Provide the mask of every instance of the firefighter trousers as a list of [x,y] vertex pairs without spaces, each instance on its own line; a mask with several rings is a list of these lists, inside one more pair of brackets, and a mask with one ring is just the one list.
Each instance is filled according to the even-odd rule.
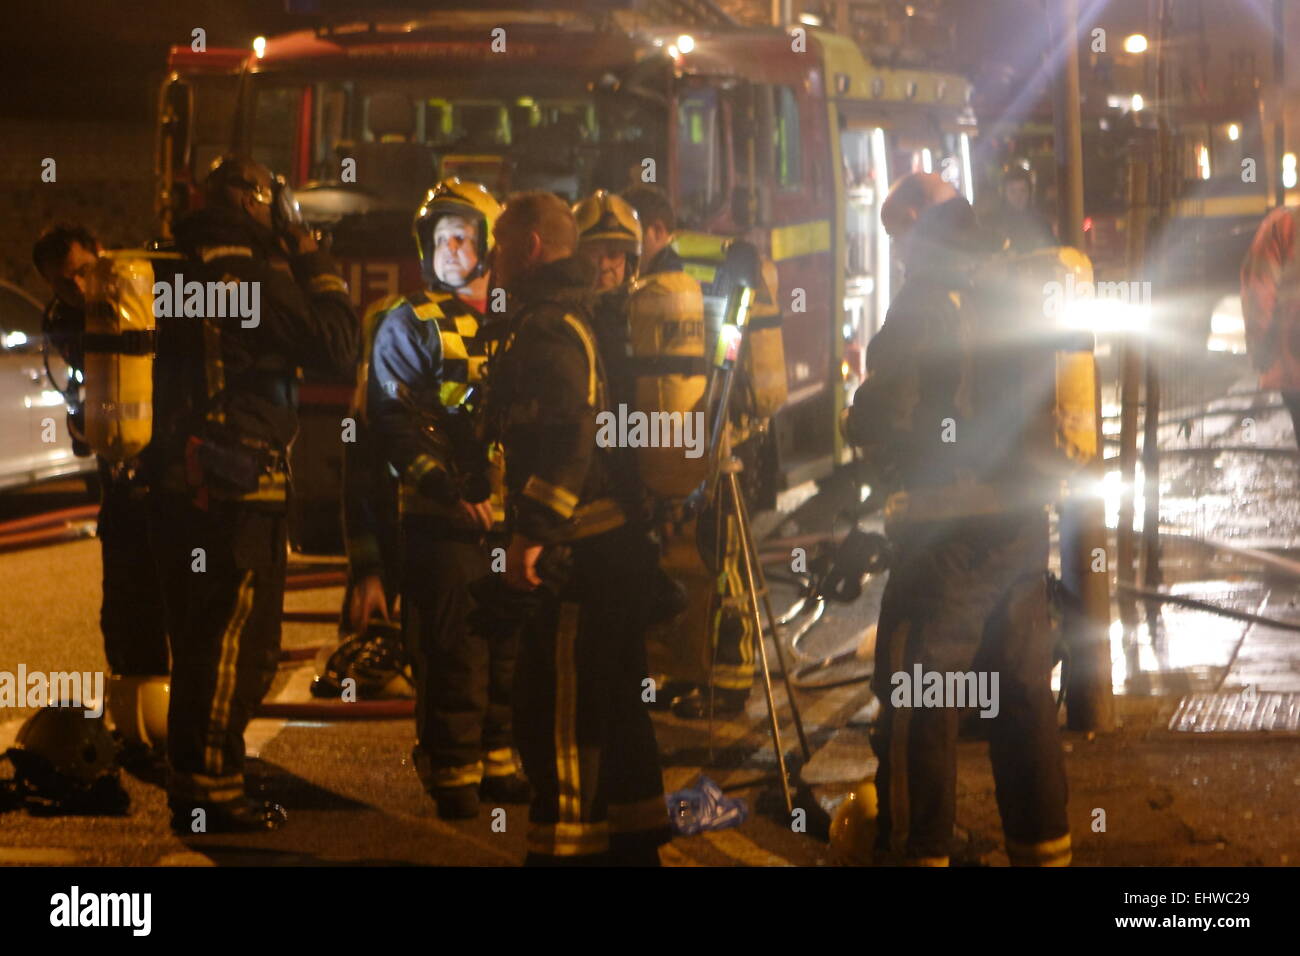
[[112,477],[101,464],[100,473],[102,494],[97,531],[100,541],[102,565],[102,598],[100,620],[107,662],[112,673],[119,676],[135,677],[167,675],[170,671],[167,629],[160,582],[149,541],[148,498],[142,485]]
[[469,586],[492,573],[492,550],[507,547],[504,536],[457,533],[437,519],[406,518],[403,525],[402,630],[413,667],[416,688],[417,770],[426,789],[478,785],[484,775],[503,776],[518,772],[512,752],[511,699],[518,636],[515,629],[492,628],[490,633],[477,633],[468,620],[475,606]]
[[169,796],[173,807],[240,800],[244,795],[244,731],[276,676],[280,651],[281,624],[286,568],[286,518],[283,511],[215,499],[203,510],[181,495],[155,493],[151,496],[150,535],[161,579],[172,646],[171,692],[168,719]]
[[527,865],[656,864],[658,847],[670,840],[655,734],[646,702],[645,620],[656,553],[653,544],[642,534],[622,528],[575,544],[572,575],[558,595],[539,588],[536,605],[524,620],[515,688],[516,742],[534,792],[527,843]]
[[[1045,512],[890,529],[897,556],[882,599],[872,687],[882,706],[871,739],[879,764],[876,781],[879,798],[878,852],[914,865],[947,865],[956,811],[956,745],[960,715],[979,705],[966,698],[967,710],[959,710],[958,688],[984,687],[991,759],[1008,854],[1013,865],[1068,865],[1070,858],[1066,778],[1050,676],[1053,665],[1053,638],[1047,603],[1048,526]],[[916,683],[920,676],[924,685],[941,680],[943,689],[930,698]]]

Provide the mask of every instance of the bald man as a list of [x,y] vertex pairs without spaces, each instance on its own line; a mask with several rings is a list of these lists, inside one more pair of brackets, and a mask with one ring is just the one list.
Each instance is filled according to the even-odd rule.
[[658,847],[669,840],[655,736],[641,693],[646,671],[644,637],[656,552],[640,519],[631,449],[602,447],[597,441],[596,415],[607,408],[607,387],[592,328],[593,267],[576,257],[577,227],[565,203],[551,194],[533,192],[511,196],[495,227],[494,280],[509,293],[512,308],[503,352],[492,362],[487,421],[504,449],[509,539],[504,580],[513,605],[524,609],[514,696],[516,743],[535,794],[530,811],[527,865],[659,865]]

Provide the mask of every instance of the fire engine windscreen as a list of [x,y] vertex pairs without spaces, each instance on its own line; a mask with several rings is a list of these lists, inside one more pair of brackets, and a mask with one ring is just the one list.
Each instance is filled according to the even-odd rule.
[[[373,77],[356,81],[333,79],[311,84],[314,111],[308,180],[363,192],[374,202],[368,208],[410,212],[432,183],[453,175],[483,183],[498,196],[516,190],[543,189],[574,200],[600,187],[619,192],[640,181],[645,158],[657,158],[665,140],[663,109],[644,98],[576,76],[562,85],[536,75],[475,78],[472,88],[464,79],[439,78]],[[262,117],[295,115],[303,86],[266,85],[255,93],[255,128],[259,147],[286,169],[294,148],[294,123],[261,123]]]

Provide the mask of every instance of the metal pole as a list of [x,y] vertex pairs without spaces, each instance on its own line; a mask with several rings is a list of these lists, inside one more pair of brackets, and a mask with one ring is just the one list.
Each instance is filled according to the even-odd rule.
[[[1064,614],[1064,636],[1071,650],[1067,684],[1067,725],[1074,730],[1108,732],[1114,728],[1114,707],[1111,679],[1109,632],[1111,615],[1108,566],[1104,559],[1107,542],[1104,503],[1098,492],[1105,474],[1099,385],[1096,394],[1097,457],[1079,476],[1082,492],[1068,497],[1060,510],[1060,537],[1062,584],[1073,597]],[[1053,47],[1064,59],[1056,87],[1056,133],[1058,164],[1059,226],[1061,244],[1083,248],[1083,179],[1081,129],[1079,109],[1078,0],[1053,0],[1057,20]]]
[[1081,125],[1079,112],[1080,92],[1077,19],[1078,15],[1078,0],[1056,0],[1059,18],[1057,47],[1063,54],[1063,69],[1057,80],[1056,145],[1060,240],[1062,244],[1082,249],[1084,211]]
[[1283,158],[1286,152],[1285,133],[1286,74],[1285,65],[1285,19],[1284,0],[1273,0],[1273,56],[1274,100],[1276,107],[1274,119],[1274,189],[1276,190],[1277,206],[1285,205],[1286,187],[1283,178]]
[[727,483],[740,541],[752,622],[762,668],[771,735],[780,773],[783,794],[788,812],[793,814],[793,801],[779,728],[760,610],[758,605],[756,581],[751,556],[752,552],[749,531],[741,517],[743,504],[737,473],[739,462],[733,458],[723,466],[727,473]]
[[[1158,432],[1161,401],[1161,387],[1153,346],[1149,343],[1145,386],[1144,433],[1142,457],[1144,477],[1144,523],[1141,560],[1143,586],[1151,591],[1161,584],[1159,526],[1159,489],[1160,461],[1158,445]],[[1174,177],[1172,140],[1169,128],[1169,51],[1172,10],[1170,0],[1159,0],[1156,52],[1157,166],[1157,228],[1162,230],[1169,221],[1174,195]]]
[[[1134,499],[1136,476],[1138,416],[1143,375],[1144,344],[1138,335],[1129,335],[1122,345],[1120,457],[1121,497],[1117,530],[1117,583],[1131,587],[1136,583],[1134,515]],[[1128,231],[1126,255],[1130,280],[1137,283],[1142,278],[1146,236],[1147,163],[1145,155],[1139,152],[1135,148],[1128,161]],[[1134,609],[1134,602],[1128,598],[1120,598],[1121,615],[1127,626],[1136,623],[1134,615],[1125,612]]]
[[[791,672],[786,659],[779,629],[780,622],[772,608],[770,591],[753,538],[747,505],[742,496],[738,501],[740,512],[740,521],[748,548],[748,558],[758,585],[764,608],[772,635],[773,644],[787,694],[787,698],[792,715],[804,760],[811,760],[811,755],[791,677]],[[764,640],[760,629],[756,638],[760,643]]]

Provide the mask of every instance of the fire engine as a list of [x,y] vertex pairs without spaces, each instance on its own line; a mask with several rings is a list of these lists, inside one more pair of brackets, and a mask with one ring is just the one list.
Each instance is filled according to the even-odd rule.
[[[310,29],[256,40],[251,50],[174,47],[159,101],[158,214],[162,231],[196,199],[196,185],[213,159],[231,149],[247,152],[290,180],[308,217],[329,226],[357,307],[420,284],[408,223],[425,189],[449,174],[482,181],[500,195],[523,189],[548,189],[573,201],[599,187],[619,191],[642,181],[664,188],[676,207],[680,231],[749,239],[777,266],[789,395],[764,438],[762,486],[774,492],[826,476],[848,457],[837,422],[863,372],[864,348],[885,317],[895,259],[878,217],[889,184],[912,170],[936,171],[972,198],[970,86],[958,75],[874,64],[849,38],[799,24],[783,28],[739,26],[709,3],[551,3],[524,11],[425,3],[418,12],[364,10],[326,0],[289,0],[317,13]],[[345,384],[305,382],[303,430],[293,455],[312,464],[296,468],[298,545],[310,549],[328,547],[336,535],[340,422],[351,390]]]

